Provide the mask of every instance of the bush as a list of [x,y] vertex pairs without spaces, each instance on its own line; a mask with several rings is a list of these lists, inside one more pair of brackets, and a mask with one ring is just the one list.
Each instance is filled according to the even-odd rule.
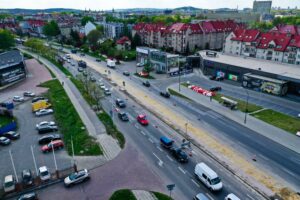
[[108,199],[111,200],[136,200],[136,198],[132,192],[131,190],[127,189],[122,189],[120,190],[119,190],[113,193],[113,195]]

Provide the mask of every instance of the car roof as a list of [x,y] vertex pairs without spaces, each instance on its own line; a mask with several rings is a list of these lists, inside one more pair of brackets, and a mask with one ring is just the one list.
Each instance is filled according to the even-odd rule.
[[2,136],[1,138],[0,136],[0,140],[4,140],[8,138]]
[[228,195],[227,194],[227,198],[230,198],[232,200],[240,200],[235,194],[231,193]]
[[216,172],[214,171],[204,163],[202,162],[203,163],[198,163],[197,166],[201,167],[208,175],[211,179],[217,178],[218,176]]
[[39,168],[40,173],[41,172],[48,171],[48,170],[46,166],[43,166]]
[[210,200],[202,193],[200,193],[195,196],[200,200]]
[[13,175],[9,175],[5,176],[4,182],[5,180],[5,182],[9,182],[13,181]]
[[147,116],[145,114],[141,114],[137,116],[141,118],[143,118]]

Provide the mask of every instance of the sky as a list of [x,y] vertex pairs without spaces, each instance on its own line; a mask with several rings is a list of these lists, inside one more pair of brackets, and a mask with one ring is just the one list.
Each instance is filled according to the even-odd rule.
[[[254,0],[0,0],[0,8],[29,8],[33,9],[56,8],[71,8],[80,9],[103,10],[107,10],[125,8],[173,8],[185,6],[193,6],[199,8],[206,8],[211,9],[227,7],[228,8],[237,8],[241,9],[246,7],[251,8]],[[296,7],[300,8],[300,0],[273,0],[273,7],[287,8],[288,6],[292,8]]]

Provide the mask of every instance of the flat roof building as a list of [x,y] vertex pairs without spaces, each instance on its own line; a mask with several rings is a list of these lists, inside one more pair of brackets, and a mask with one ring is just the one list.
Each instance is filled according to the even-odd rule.
[[262,15],[263,14],[270,14],[271,10],[272,2],[271,0],[263,1],[259,1],[255,0],[253,3],[253,11],[254,13],[258,13]]

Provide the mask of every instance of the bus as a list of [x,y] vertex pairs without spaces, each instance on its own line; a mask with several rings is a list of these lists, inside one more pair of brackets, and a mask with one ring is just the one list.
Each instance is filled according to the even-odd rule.
[[253,74],[252,73],[248,73],[243,75],[243,79],[242,84],[243,87],[248,88],[259,91],[275,95],[282,96],[286,95],[286,94],[288,90],[288,82],[286,81],[276,79],[262,76]]

